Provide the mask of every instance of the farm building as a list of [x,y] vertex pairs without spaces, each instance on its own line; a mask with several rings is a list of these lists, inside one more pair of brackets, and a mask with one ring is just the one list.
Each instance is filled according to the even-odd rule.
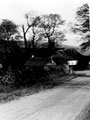
[[52,57],[54,61],[58,64],[68,63],[66,62],[70,61],[74,61],[72,60],[76,61],[80,60],[79,59],[82,55],[79,53],[74,49],[66,49],[62,50],[57,50]]

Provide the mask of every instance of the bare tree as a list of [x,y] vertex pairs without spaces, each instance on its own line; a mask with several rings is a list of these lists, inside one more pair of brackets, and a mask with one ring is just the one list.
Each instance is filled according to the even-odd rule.
[[63,41],[65,36],[64,36],[63,32],[60,31],[60,25],[63,25],[64,21],[61,19],[60,15],[56,14],[51,14],[47,15],[42,15],[40,21],[40,25],[39,26],[42,30],[42,34],[48,41],[48,48],[51,48],[51,45],[53,47],[55,42],[58,40],[61,41]]
[[30,16],[30,13],[28,13],[25,15],[26,21],[26,26],[24,25],[22,25],[23,34],[25,46],[26,50],[28,46],[27,45],[27,33],[31,31],[29,30],[32,30],[32,33],[33,35],[32,39],[33,43],[32,41],[33,45],[34,48],[34,43],[35,39],[34,41],[35,37],[35,33],[36,35],[35,28],[38,24],[39,22],[39,16]]
[[39,16],[35,16],[30,13],[29,13],[25,15],[26,21],[27,24],[22,26],[23,34],[25,45],[26,49],[27,47],[27,34],[29,33],[30,36],[29,39],[31,42],[32,48],[34,49],[39,42],[43,41],[43,39],[47,39],[48,41],[48,48],[53,48],[55,44],[55,42],[59,41],[63,41],[65,40],[65,36],[63,32],[60,30],[60,26],[64,24],[64,22],[61,18],[60,15],[56,14],[43,15]]

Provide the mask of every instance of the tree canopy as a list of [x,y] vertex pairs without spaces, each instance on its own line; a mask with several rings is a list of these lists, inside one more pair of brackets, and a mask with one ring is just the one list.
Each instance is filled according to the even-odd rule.
[[[48,46],[50,49],[51,45],[53,47],[55,43],[55,42],[59,41],[63,41],[65,40],[65,36],[63,32],[60,29],[60,25],[63,25],[64,23],[64,22],[61,18],[61,16],[57,14],[41,15],[35,16],[30,13],[29,13],[25,15],[26,19],[26,26],[24,25],[22,26],[23,34],[25,45],[27,48],[27,41],[29,41],[27,40],[32,41],[30,42],[33,49],[34,48],[38,45],[37,44],[41,43],[45,40],[49,41],[48,42]],[[29,39],[27,39],[27,35],[31,36],[29,38]]]
[[88,48],[86,47],[90,46],[90,23],[89,10],[89,6],[86,2],[86,4],[84,4],[77,9],[75,20],[76,20],[74,24],[72,24],[71,29],[71,31],[74,31],[72,32],[81,36],[80,39],[80,40],[84,41],[84,44],[81,44],[82,49],[83,48]]
[[30,44],[31,43],[34,48],[35,39],[35,35],[36,37],[37,31],[35,29],[38,24],[39,20],[39,16],[37,16],[31,15],[31,12],[26,14],[25,13],[26,23],[25,25],[22,25],[23,36],[24,40],[25,47],[27,50],[28,46],[27,43],[28,39],[27,38],[29,32],[29,36],[30,34],[33,36],[30,36],[32,38],[28,38],[31,40]]
[[85,33],[89,31],[90,30],[89,25],[89,18],[90,20],[89,15],[89,5],[87,4],[82,5],[84,6],[79,7],[76,13],[76,17],[77,23],[74,25],[76,25],[76,29],[80,31],[81,32]]
[[52,44],[53,44],[58,41],[64,41],[65,39],[65,35],[64,34],[60,29],[60,25],[63,25],[64,23],[65,22],[61,19],[60,15],[56,14],[50,14],[48,15],[42,15],[40,21],[40,23],[39,27],[41,28],[41,32],[44,38],[46,38],[48,41],[48,47],[50,48]]
[[9,20],[5,19],[3,19],[0,25],[0,38],[6,40],[8,40],[9,41],[13,35],[17,33],[18,32],[17,27],[17,25],[13,22]]
[[87,4],[85,4],[80,7],[78,9],[76,13],[76,21],[73,31],[76,33],[78,33],[82,36],[81,39],[87,42],[88,41],[90,41],[90,25],[89,20],[90,22],[89,11],[89,5]]

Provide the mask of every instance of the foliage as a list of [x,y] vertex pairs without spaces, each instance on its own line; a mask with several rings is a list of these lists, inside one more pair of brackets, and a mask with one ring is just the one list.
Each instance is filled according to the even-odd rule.
[[3,19],[1,24],[0,25],[0,38],[6,40],[8,40],[9,41],[13,35],[14,35],[19,32],[17,30],[17,25],[13,22],[9,20],[5,19]]
[[42,15],[40,21],[40,25],[39,26],[41,29],[41,33],[43,37],[43,39],[47,39],[48,41],[48,48],[53,47],[54,47],[55,43],[55,42],[60,41],[64,41],[65,40],[65,36],[63,32],[61,31],[60,30],[60,25],[63,25],[64,21],[61,19],[60,15],[56,14],[50,14],[48,15]]
[[77,23],[75,24],[76,26],[76,30],[78,30],[80,32],[85,33],[89,31],[89,8],[88,4],[84,4],[83,6],[79,7],[78,11],[77,9],[76,15]]
[[90,44],[88,44],[90,40],[90,25],[89,20],[90,22],[89,11],[89,6],[86,2],[86,4],[84,4],[80,7],[77,9],[76,16],[76,21],[74,25],[72,27],[71,25],[71,30],[75,33],[80,35],[81,36],[80,39],[84,41],[86,44],[82,44],[81,47],[84,48],[88,48],[86,47],[90,46]]
[[[36,26],[38,25],[39,21],[39,16],[36,16],[32,15],[31,11],[30,13],[25,14],[26,21],[26,25],[22,25],[23,36],[24,40],[25,46],[26,49],[31,46],[34,48],[35,44],[35,41],[36,35],[38,32],[38,30],[36,30]],[[29,32],[29,36],[31,33],[31,39],[30,37],[31,43],[30,41],[30,46],[27,45],[28,38],[27,40],[27,38]]]
[[48,79],[49,81],[48,74],[43,68],[44,67],[34,67],[32,68],[26,69],[24,68],[23,72],[22,70],[21,79],[21,85],[24,86],[31,86],[37,84],[43,83],[47,81]]
[[6,86],[14,84],[15,81],[15,77],[13,73],[12,75],[12,72],[7,72],[7,73],[1,76],[0,77],[0,84],[4,84],[2,85]]
[[[23,34],[25,45],[27,48],[27,40],[30,40],[31,41],[30,44],[32,48],[35,48],[38,44],[44,42],[42,41],[47,40],[48,42],[48,47],[52,47],[56,44],[54,43],[58,41],[63,41],[65,40],[65,36],[63,32],[60,29],[60,25],[63,25],[64,23],[65,22],[61,19],[60,15],[56,14],[43,15],[39,16],[41,15],[37,16],[31,15],[31,13],[29,13],[25,15],[26,17],[26,26],[24,25],[22,26]],[[29,36],[29,39],[27,39],[27,36]]]
[[19,65],[22,61],[21,62],[22,56],[22,54],[20,49],[19,46],[18,46],[16,41],[10,41],[0,40],[0,63],[4,65],[3,66],[5,69],[10,65],[14,67],[18,67],[21,65]]

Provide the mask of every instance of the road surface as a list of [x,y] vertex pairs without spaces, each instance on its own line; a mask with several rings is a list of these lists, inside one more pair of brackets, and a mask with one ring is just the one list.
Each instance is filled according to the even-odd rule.
[[[26,96],[21,98],[17,100],[12,101],[8,103],[2,104],[0,106],[0,120],[74,120],[77,118],[77,120],[79,120],[77,117],[86,106],[90,103],[90,77],[88,76],[78,76],[80,77],[75,78],[68,82],[63,85],[53,89],[40,92],[41,93],[34,94],[30,96]],[[85,71],[85,72],[88,75],[90,74],[90,70],[89,72]]]

